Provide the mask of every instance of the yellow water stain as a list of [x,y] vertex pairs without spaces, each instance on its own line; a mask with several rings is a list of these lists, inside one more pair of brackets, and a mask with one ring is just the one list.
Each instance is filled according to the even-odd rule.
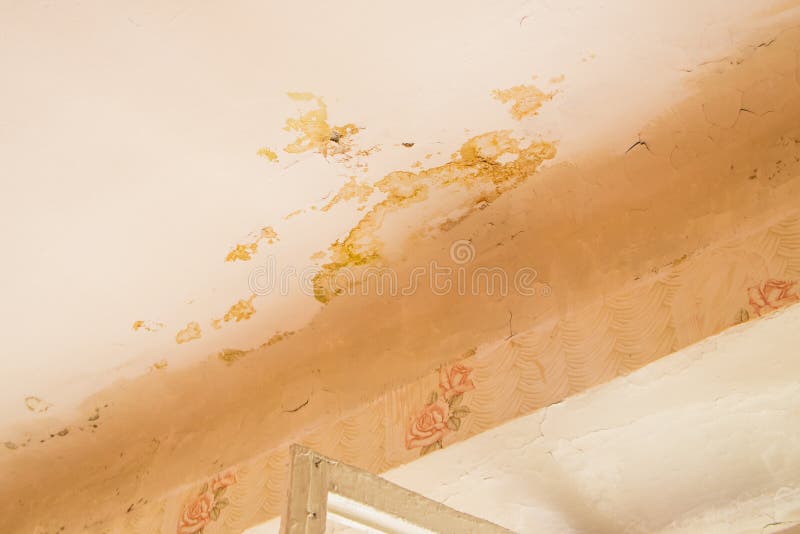
[[329,211],[332,207],[339,203],[348,201],[353,199],[357,199],[359,203],[363,205],[367,201],[374,191],[374,187],[364,182],[357,182],[356,177],[352,176],[339,190],[335,196],[324,206],[320,210],[324,212]]
[[266,147],[262,147],[257,151],[257,155],[265,158],[271,162],[278,162],[278,155],[272,150]]
[[323,99],[311,93],[288,93],[289,98],[298,102],[308,102],[316,106],[295,118],[286,119],[284,130],[297,133],[297,138],[283,149],[287,152],[295,154],[311,151],[319,153],[325,157],[330,155],[345,154],[352,148],[352,137],[359,132],[359,128],[351,123],[338,126],[331,126],[328,121],[328,114],[327,107]]
[[252,295],[247,299],[241,299],[231,306],[221,319],[216,319],[212,321],[212,326],[217,329],[221,328],[222,322],[228,322],[233,321],[238,322],[249,319],[256,311],[253,305],[253,301],[256,295]]
[[550,78],[549,82],[552,84],[556,84],[561,83],[565,80],[565,75],[563,74],[559,74],[561,75],[555,76]]
[[313,254],[310,257],[311,260],[316,260],[325,258],[328,254],[324,251],[318,251]]
[[164,323],[153,321],[138,320],[133,322],[132,329],[135,331],[143,330],[149,332],[154,332],[160,330],[165,326]]
[[176,334],[176,343],[181,344],[186,343],[196,339],[198,339],[202,336],[202,332],[200,326],[197,322],[194,321],[187,324],[187,326]]
[[558,92],[553,92],[545,93],[535,86],[522,84],[503,90],[494,90],[492,93],[495,99],[503,103],[513,102],[510,112],[512,117],[517,120],[537,115],[539,110],[544,103],[552,99]]
[[250,243],[238,244],[229,252],[225,259],[226,262],[241,261],[248,261],[252,259],[253,255],[257,253],[260,241],[265,240],[269,244],[273,244],[279,240],[278,234],[270,225],[261,229],[257,237],[253,239]]
[[242,350],[240,349],[223,349],[216,353],[217,358],[227,364],[230,365],[243,358],[255,350],[266,348],[286,339],[295,333],[292,331],[282,331],[274,334],[265,342],[255,349]]
[[394,171],[375,183],[374,188],[385,194],[385,198],[370,209],[344,239],[335,241],[329,248],[330,262],[322,265],[320,272],[313,278],[314,296],[319,302],[326,303],[342,291],[335,284],[336,275],[343,269],[375,263],[380,259],[381,242],[376,233],[382,227],[385,217],[392,212],[426,200],[433,192],[456,186],[468,189],[480,185],[484,188],[462,206],[462,218],[468,216],[473,210],[484,208],[504,193],[516,187],[531,177],[543,162],[556,156],[555,143],[544,141],[536,141],[525,144],[511,135],[510,131],[504,130],[485,133],[468,139],[454,155],[451,161],[435,167],[418,171]]
[[289,213],[283,217],[283,220],[288,220],[298,215],[303,213],[305,210],[301,209],[297,209]]
[[163,359],[153,364],[152,367],[153,370],[162,370],[167,368],[168,364],[167,360]]
[[272,346],[286,339],[294,334],[294,331],[281,331],[283,332],[278,332],[272,335],[266,342],[262,344],[260,348]]

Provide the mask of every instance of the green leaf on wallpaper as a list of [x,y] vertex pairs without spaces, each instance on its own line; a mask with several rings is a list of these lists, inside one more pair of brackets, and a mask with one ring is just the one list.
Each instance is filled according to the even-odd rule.
[[456,407],[460,404],[463,397],[463,394],[458,394],[453,397],[450,400],[449,404],[451,408],[455,408]]
[[469,407],[465,406],[462,406],[457,408],[452,411],[452,415],[455,417],[463,417],[471,413]]
[[219,518],[220,510],[218,506],[214,506],[211,510],[210,515],[211,519],[215,521]]
[[225,498],[224,498],[222,499],[221,499],[215,503],[215,507],[218,507],[220,510],[229,504],[229,500]]
[[433,451],[436,447],[436,443],[435,443],[428,445],[421,448],[420,455],[422,456],[427,454]]
[[461,422],[459,418],[454,416],[450,418],[447,422],[447,427],[451,430],[456,431],[460,428]]
[[222,496],[225,492],[227,488],[228,487],[223,486],[219,488],[214,492],[214,496],[215,500]]
[[736,322],[739,323],[747,322],[750,318],[749,312],[746,309],[742,308],[737,314],[736,318]]
[[206,493],[209,487],[209,484],[206,482],[202,487],[198,495],[202,495]]
[[430,395],[428,400],[428,404],[433,404],[438,400],[438,396],[437,392],[433,391],[432,391]]

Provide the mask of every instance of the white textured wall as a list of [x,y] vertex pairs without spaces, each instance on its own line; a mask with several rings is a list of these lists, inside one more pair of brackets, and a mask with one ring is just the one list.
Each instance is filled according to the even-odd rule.
[[[736,328],[667,357],[632,374],[432,454],[387,473],[385,478],[464,512],[483,517],[518,532],[569,533],[669,532],[734,534],[778,532],[800,524],[800,347],[800,305],[778,314]],[[277,520],[252,532],[277,532]]]

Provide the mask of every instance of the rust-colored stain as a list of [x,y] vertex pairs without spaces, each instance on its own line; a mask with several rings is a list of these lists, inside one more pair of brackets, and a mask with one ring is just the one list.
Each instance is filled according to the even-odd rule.
[[545,93],[535,86],[522,84],[503,90],[494,90],[492,93],[495,99],[503,103],[513,103],[510,112],[513,118],[517,120],[537,115],[539,110],[544,103],[552,99],[558,92],[553,92]]
[[143,330],[149,332],[154,332],[160,330],[165,326],[162,322],[138,320],[133,322],[132,328],[134,331],[138,331]]
[[342,290],[334,285],[334,277],[340,270],[375,263],[380,257],[380,241],[375,234],[388,213],[426,200],[432,192],[457,185],[466,188],[482,187],[478,197],[464,207],[462,219],[480,206],[485,207],[505,192],[516,187],[533,175],[543,161],[554,158],[557,151],[553,142],[536,141],[523,145],[521,141],[513,137],[509,130],[490,132],[476,136],[465,142],[451,160],[445,164],[416,172],[406,171],[394,171],[375,183],[375,188],[386,195],[385,199],[373,206],[343,240],[338,240],[329,247],[331,261],[323,265],[321,270],[313,279],[315,299],[325,304]]
[[202,336],[202,332],[200,326],[197,322],[194,321],[187,324],[187,326],[176,334],[176,343],[181,344],[186,343],[196,339],[198,339]]
[[265,240],[269,244],[274,244],[279,238],[277,233],[270,225],[261,229],[257,237],[249,243],[237,244],[228,254],[225,259],[226,262],[241,261],[247,261],[251,260],[253,255],[257,253],[260,241]]
[[338,126],[331,126],[328,122],[327,106],[322,98],[307,92],[291,92],[287,94],[293,101],[315,104],[313,108],[303,113],[299,117],[286,119],[284,130],[298,133],[296,140],[288,145],[283,149],[288,153],[301,153],[309,151],[317,152],[326,157],[330,155],[343,154],[347,153],[352,146],[352,137],[359,132],[359,128],[351,123]]
[[272,150],[266,147],[262,147],[257,151],[257,155],[265,158],[271,162],[278,162],[278,155]]
[[328,211],[337,204],[348,201],[353,199],[357,199],[362,208],[374,191],[374,187],[367,183],[363,182],[357,182],[356,177],[352,176],[339,190],[335,196],[324,206],[320,210],[324,212]]

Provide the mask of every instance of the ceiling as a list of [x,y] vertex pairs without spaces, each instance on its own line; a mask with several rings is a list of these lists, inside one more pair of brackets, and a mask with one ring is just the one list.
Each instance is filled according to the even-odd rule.
[[[0,68],[11,82],[0,85],[0,234],[7,251],[0,280],[0,323],[5,346],[0,403],[0,499],[14,509],[0,521],[8,531],[65,526],[100,531],[145,517],[172,525],[190,491],[208,477],[258,459],[384,398],[402,406],[386,428],[387,444],[346,453],[379,458],[379,471],[405,463],[417,455],[395,434],[440,366],[471,358],[497,365],[497,347],[545,326],[566,342],[551,365],[581,370],[534,402],[474,423],[474,434],[622,375],[765,311],[752,305],[748,291],[776,280],[789,286],[779,305],[791,304],[800,271],[797,211],[800,131],[797,2],[728,0],[662,2],[516,1],[497,6],[479,2],[228,2],[224,4],[179,2],[6,2],[1,5]],[[364,291],[345,277],[379,266],[408,280],[416,268],[464,266],[530,274],[532,286],[507,295],[435,290],[432,278],[401,295]],[[217,530],[235,532],[262,520],[279,506],[252,498],[246,510]],[[562,332],[569,320],[582,327],[579,345]],[[625,338],[607,318],[617,312],[631,329]],[[78,515],[77,501],[94,503],[90,520]],[[280,495],[282,480],[269,490]]]

